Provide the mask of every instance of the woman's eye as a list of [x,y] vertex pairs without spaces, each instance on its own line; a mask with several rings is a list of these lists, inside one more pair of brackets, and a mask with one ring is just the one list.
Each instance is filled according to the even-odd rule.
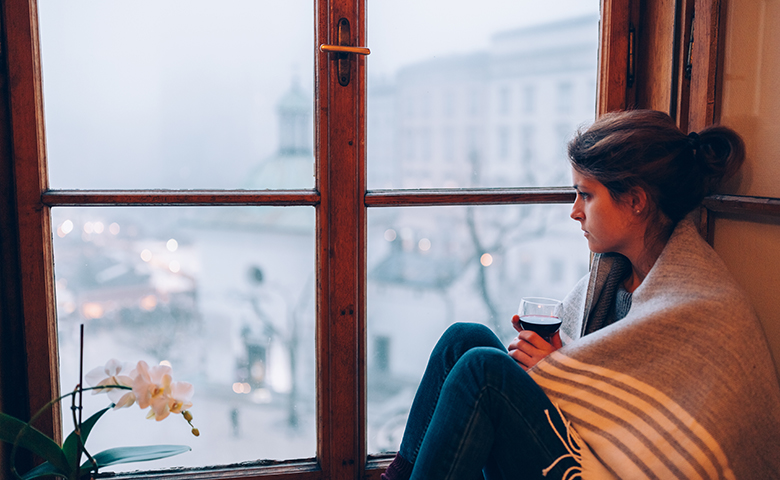
[[578,192],[579,195],[581,199],[586,200],[589,196],[589,194],[584,192]]

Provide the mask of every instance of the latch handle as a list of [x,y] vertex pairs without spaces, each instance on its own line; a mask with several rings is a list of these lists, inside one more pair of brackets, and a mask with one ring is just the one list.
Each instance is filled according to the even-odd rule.
[[324,44],[320,46],[320,50],[324,52],[341,52],[352,53],[362,55],[370,55],[370,49],[365,47],[352,47],[348,46],[326,45]]
[[337,74],[340,86],[347,86],[350,81],[350,54],[369,55],[371,51],[365,47],[360,47],[350,46],[350,28],[349,21],[345,18],[341,18],[338,24],[337,31],[338,45],[328,45],[324,44],[320,46],[320,51],[324,52],[335,53],[337,56]]

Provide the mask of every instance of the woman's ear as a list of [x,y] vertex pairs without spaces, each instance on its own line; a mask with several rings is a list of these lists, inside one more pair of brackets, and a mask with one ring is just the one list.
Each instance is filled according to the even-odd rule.
[[633,213],[640,215],[645,213],[648,206],[648,196],[645,190],[641,187],[635,186],[630,189],[626,194],[626,199]]

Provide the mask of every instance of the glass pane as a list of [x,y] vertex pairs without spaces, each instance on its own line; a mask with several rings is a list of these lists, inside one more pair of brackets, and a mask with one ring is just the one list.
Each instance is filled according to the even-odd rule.
[[479,322],[490,326],[507,344],[514,336],[510,317],[517,312],[521,296],[542,296],[562,299],[588,269],[588,249],[578,224],[569,218],[570,205],[529,205],[523,206],[411,208],[379,208],[368,210],[368,433],[369,451],[374,453],[398,450],[411,402],[434,344],[448,326],[456,322]]
[[215,188],[248,189],[313,187],[312,121],[313,92],[313,1],[291,0],[285,2],[181,0],[76,0],[72,1],[40,0],[39,7],[48,157],[51,187],[72,189],[153,188]]
[[[203,466],[266,459],[314,458],[316,443],[314,332],[315,261],[314,208],[308,207],[117,208],[54,208],[53,213],[55,268],[62,390],[71,391],[78,382],[79,324],[85,324],[85,373],[113,358],[134,364],[142,359],[150,365],[171,362],[174,380],[194,384],[192,415],[201,435],[195,438],[181,415],[172,415],[160,423],[145,419],[146,413],[136,405],[107,413],[97,424],[86,446],[93,454],[110,447],[158,444],[180,444],[192,446],[192,452],[158,461],[106,467],[110,472],[174,466]],[[106,395],[85,395],[84,418],[109,404]],[[63,431],[70,432],[73,426],[69,409],[65,409]]]
[[[549,2],[490,0],[480,2],[479,15],[475,15],[473,1],[427,0],[370,1],[369,10],[369,42],[372,52],[368,64],[368,188],[483,187],[569,185],[565,145],[578,126],[592,122],[595,111],[599,0],[556,0],[552,6]],[[399,36],[398,25],[413,34]]]

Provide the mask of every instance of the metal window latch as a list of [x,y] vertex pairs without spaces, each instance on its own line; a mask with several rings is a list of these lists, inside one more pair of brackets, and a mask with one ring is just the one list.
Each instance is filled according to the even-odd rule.
[[694,42],[695,15],[695,9],[691,18],[690,36],[687,49],[686,62],[684,76],[686,79],[690,80],[692,76],[692,57]]
[[337,73],[339,84],[346,87],[350,81],[350,54],[370,55],[370,48],[350,46],[350,26],[349,21],[345,18],[341,18],[338,23],[337,37],[338,41],[338,45],[326,45],[324,44],[320,46],[320,51],[334,53],[337,55]]
[[628,47],[628,62],[627,83],[627,87],[629,88],[633,87],[635,79],[636,57],[636,32],[634,26],[630,24],[629,28]]

